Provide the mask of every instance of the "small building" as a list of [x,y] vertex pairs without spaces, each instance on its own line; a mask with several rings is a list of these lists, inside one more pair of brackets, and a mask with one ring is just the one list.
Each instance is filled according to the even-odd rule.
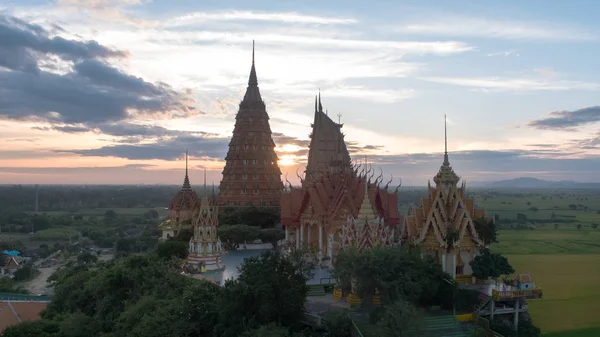
[[1,268],[1,272],[0,275],[11,275],[17,270],[20,268],[20,264],[15,256],[10,256],[6,261],[5,265]]
[[531,290],[535,289],[535,284],[533,280],[533,279],[529,273],[524,273],[526,274],[519,274],[517,279],[518,281],[518,288],[523,291],[527,290]]

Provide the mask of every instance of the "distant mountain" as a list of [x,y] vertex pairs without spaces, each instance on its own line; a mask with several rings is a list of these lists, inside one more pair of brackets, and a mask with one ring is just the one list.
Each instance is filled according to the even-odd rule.
[[580,188],[600,188],[600,183],[591,183],[571,181],[570,180],[554,181],[544,180],[531,177],[519,177],[521,178],[484,183],[478,183],[477,186],[493,188],[540,188],[538,189],[559,188],[571,189]]

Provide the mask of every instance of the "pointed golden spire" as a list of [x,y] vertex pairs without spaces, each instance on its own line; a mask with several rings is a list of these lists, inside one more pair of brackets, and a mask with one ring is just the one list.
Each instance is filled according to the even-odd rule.
[[445,145],[444,160],[443,165],[445,166],[449,166],[448,150],[447,133],[447,118],[445,114],[444,117],[444,127]]
[[191,187],[188,174],[188,151],[186,148],[185,157],[186,162],[185,167],[185,173],[184,182],[182,188],[185,189],[191,189]]
[[323,109],[321,101],[321,96],[320,89],[319,87],[318,102],[318,108],[319,112],[323,112]]

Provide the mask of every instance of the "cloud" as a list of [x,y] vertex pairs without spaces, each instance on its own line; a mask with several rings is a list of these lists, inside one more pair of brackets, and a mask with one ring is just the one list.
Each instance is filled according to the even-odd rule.
[[[142,115],[178,116],[196,114],[193,100],[163,83],[150,83],[141,78],[130,75],[109,64],[108,59],[114,57],[122,58],[126,56],[126,52],[109,49],[93,41],[82,41],[68,40],[57,36],[51,37],[49,32],[41,26],[30,24],[14,17],[0,16],[0,65],[10,71],[0,71],[0,117],[19,120],[26,119],[40,120],[63,124],[114,122]],[[54,62],[60,64],[68,64],[66,73],[54,72],[39,68],[42,61],[52,61],[53,56]]]
[[520,55],[517,51],[513,50],[506,50],[508,51],[503,51],[488,53],[487,56],[490,57],[499,56],[503,56],[507,57],[512,55],[516,56],[520,56]]
[[598,133],[597,133],[595,137],[588,138],[580,140],[573,141],[573,144],[578,147],[585,150],[600,150],[600,132]]
[[165,26],[175,26],[190,25],[198,23],[204,23],[212,21],[268,21],[286,23],[314,24],[321,25],[346,24],[354,24],[358,22],[355,18],[345,18],[329,17],[309,15],[293,12],[269,12],[235,11],[222,11],[220,12],[194,12],[165,21]]
[[133,17],[127,13],[126,8],[131,6],[143,4],[147,0],[58,0],[56,3],[61,10],[68,10],[72,12],[76,12],[79,16],[83,13],[87,14],[88,19],[99,20],[122,23],[140,27],[145,27],[157,25],[159,21],[151,20],[146,20]]
[[107,157],[115,157],[124,158],[132,160],[150,160],[154,159],[163,160],[174,160],[178,158],[188,149],[190,155],[196,157],[208,160],[217,159],[222,159],[227,151],[229,139],[227,138],[208,137],[191,135],[183,135],[162,139],[158,142],[129,144],[121,144],[109,145],[98,148],[78,150],[55,150],[59,153],[70,153],[84,156]]
[[527,125],[536,129],[553,130],[574,130],[574,128],[586,125],[600,122],[600,106],[593,106],[571,111],[560,111],[550,112],[547,117],[529,122]]
[[39,62],[48,59],[48,55],[55,55],[65,60],[73,61],[85,59],[119,57],[124,57],[128,54],[122,51],[113,50],[100,45],[95,41],[79,41],[67,40],[59,36],[53,36],[46,30],[40,26],[31,24],[15,17],[0,15],[0,66],[15,71],[24,71],[39,74]]
[[524,40],[568,41],[570,40],[579,41],[593,40],[598,39],[599,35],[584,30],[552,24],[540,23],[528,23],[509,20],[505,21],[479,18],[453,16],[449,15],[445,17],[437,17],[429,18],[426,23],[419,22],[411,23],[396,27],[395,31],[404,33],[408,33],[424,35],[447,36],[473,37]]
[[516,91],[514,92],[535,91],[555,91],[578,90],[600,90],[600,83],[544,79],[526,78],[513,78],[491,77],[468,78],[452,77],[422,77],[419,79],[431,82],[468,87],[490,91],[505,92]]

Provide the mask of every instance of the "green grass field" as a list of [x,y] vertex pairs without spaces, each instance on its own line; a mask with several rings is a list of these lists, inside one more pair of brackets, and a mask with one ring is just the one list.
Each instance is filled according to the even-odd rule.
[[[537,286],[544,290],[544,299],[529,301],[529,311],[536,325],[540,327],[545,337],[583,337],[600,336],[600,288],[598,284],[600,280],[600,229],[594,231],[591,227],[592,223],[600,224],[600,216],[597,212],[600,207],[600,196],[585,192],[549,193],[518,197],[496,196],[484,198],[480,196],[476,198],[478,205],[486,209],[488,216],[498,214],[501,219],[514,219],[516,224],[517,213],[524,213],[533,223],[537,219],[549,219],[554,211],[555,218],[574,219],[574,223],[560,223],[556,230],[553,223],[537,224],[537,228],[532,230],[498,230],[498,242],[492,249],[505,255],[518,273],[531,272]],[[569,204],[584,205],[576,210],[570,209]],[[537,207],[539,211],[530,211],[529,207]],[[582,224],[581,230],[576,229],[577,224]]]

